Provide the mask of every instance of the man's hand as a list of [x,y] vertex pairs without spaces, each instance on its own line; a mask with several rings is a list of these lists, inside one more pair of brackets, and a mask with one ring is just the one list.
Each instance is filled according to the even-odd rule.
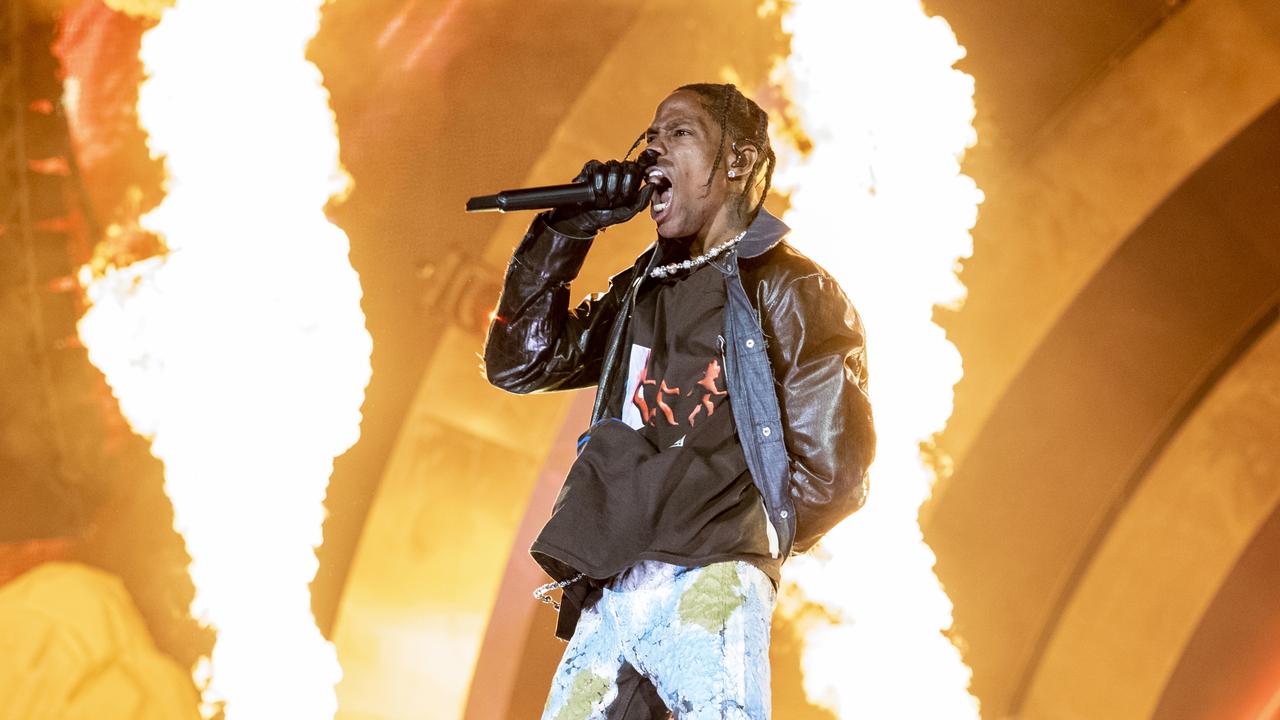
[[590,237],[603,228],[628,221],[649,204],[655,187],[644,183],[644,169],[636,162],[611,160],[607,162],[592,160],[587,162],[573,182],[587,182],[595,189],[596,203],[556,208],[551,214],[550,223],[555,230],[574,237]]

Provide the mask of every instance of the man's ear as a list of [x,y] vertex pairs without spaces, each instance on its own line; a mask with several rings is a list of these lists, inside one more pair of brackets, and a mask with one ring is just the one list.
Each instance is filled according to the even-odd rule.
[[759,151],[755,144],[749,141],[740,140],[731,145],[731,157],[728,168],[734,173],[734,178],[750,178],[754,176],[760,156]]

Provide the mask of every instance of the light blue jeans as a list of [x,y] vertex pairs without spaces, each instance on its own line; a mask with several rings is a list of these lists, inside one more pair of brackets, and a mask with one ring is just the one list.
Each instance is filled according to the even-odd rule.
[[584,610],[556,672],[542,718],[546,720],[648,720],[667,717],[668,708],[678,720],[768,720],[771,708],[769,652],[770,625],[776,593],[768,576],[749,562],[735,561],[689,569],[655,561],[643,561],[616,577],[603,591],[601,599]]

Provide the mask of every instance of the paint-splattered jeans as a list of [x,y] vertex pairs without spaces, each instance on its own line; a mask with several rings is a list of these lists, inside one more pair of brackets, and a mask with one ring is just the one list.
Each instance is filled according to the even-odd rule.
[[695,569],[647,560],[622,573],[605,588],[601,598],[583,612],[554,677],[542,720],[648,720],[668,717],[668,708],[678,720],[765,720],[771,716],[769,636],[775,593],[771,580],[759,569],[743,561],[718,563]]

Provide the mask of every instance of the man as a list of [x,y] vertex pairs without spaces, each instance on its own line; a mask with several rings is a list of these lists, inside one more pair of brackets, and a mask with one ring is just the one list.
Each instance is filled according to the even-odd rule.
[[[543,718],[682,718],[767,718],[770,713],[768,637],[780,565],[791,552],[802,552],[864,502],[874,445],[861,322],[833,278],[785,242],[786,226],[763,209],[775,162],[765,113],[731,85],[698,84],[681,87],[662,102],[643,138],[649,168],[633,162],[588,162],[578,178],[597,187],[598,206],[563,208],[539,216],[515,251],[484,352],[488,377],[496,386],[518,393],[598,386],[592,420],[550,519],[530,551],[556,582],[539,590],[565,588],[557,635],[570,641],[554,680]],[[659,239],[633,266],[613,278],[609,290],[569,311],[567,292],[599,230],[630,219],[648,205]]]

